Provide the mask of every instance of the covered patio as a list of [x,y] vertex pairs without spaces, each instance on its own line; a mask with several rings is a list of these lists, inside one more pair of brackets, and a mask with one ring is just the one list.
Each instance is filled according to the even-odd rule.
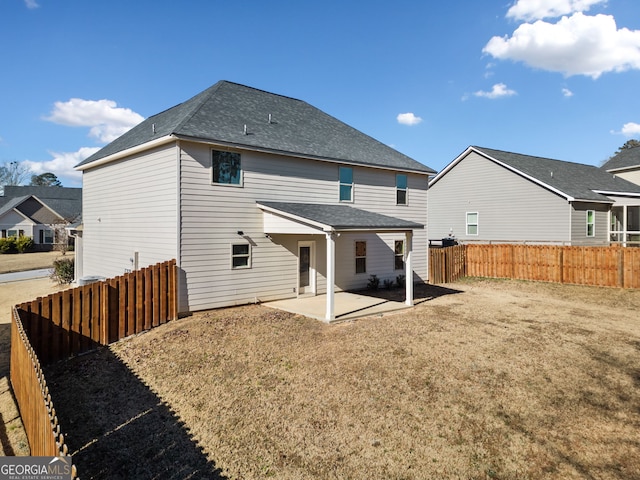
[[[355,315],[359,316],[376,314],[385,310],[397,310],[401,306],[405,308],[413,306],[413,291],[412,242],[413,230],[425,228],[422,224],[359,209],[346,205],[289,203],[277,202],[257,202],[257,206],[263,211],[264,227],[264,234],[291,234],[295,235],[324,234],[326,241],[326,294],[275,302],[292,309],[295,304],[299,310],[294,313],[302,313],[302,309],[308,312],[302,314],[331,323]],[[336,239],[344,232],[390,233],[403,233],[405,240],[404,262],[405,288],[405,303],[387,301],[371,297],[343,292],[336,293]],[[324,315],[317,314],[323,306]]]
[[[353,320],[361,317],[382,316],[410,308],[412,306],[405,303],[372,296],[349,292],[335,292],[334,297],[334,318],[328,323],[334,323]],[[265,306],[316,319],[326,322],[326,295],[318,295],[310,297],[305,297],[268,302],[264,304]]]

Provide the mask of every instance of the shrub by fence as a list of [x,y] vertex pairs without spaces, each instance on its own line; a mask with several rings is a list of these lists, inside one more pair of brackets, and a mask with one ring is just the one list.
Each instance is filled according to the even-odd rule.
[[[465,275],[470,276],[504,278],[597,286],[629,288],[640,288],[640,248],[632,248],[616,246],[606,247],[585,247],[507,244],[472,244],[440,249],[430,249],[430,283],[441,283],[454,280]],[[458,265],[462,256],[464,264],[464,273],[460,273],[462,268]],[[463,253],[455,249],[463,248]]]
[[57,420],[41,367],[58,360],[64,359],[160,325],[177,318],[177,269],[175,259],[114,278],[67,290],[14,306],[11,345],[11,381],[31,450],[31,455],[37,456],[66,455],[67,451]]

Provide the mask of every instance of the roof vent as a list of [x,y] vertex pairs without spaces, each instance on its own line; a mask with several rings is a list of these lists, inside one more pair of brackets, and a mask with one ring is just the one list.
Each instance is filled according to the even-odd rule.
[[156,126],[154,122],[152,125],[152,134],[155,135],[156,133]]
[[271,124],[272,124],[272,114],[270,114],[272,113],[268,114],[268,123]]
[[552,170],[550,173],[551,178],[553,178],[553,174],[554,175]]
[[249,134],[247,132],[247,125],[245,124],[244,123],[243,134],[245,135]]

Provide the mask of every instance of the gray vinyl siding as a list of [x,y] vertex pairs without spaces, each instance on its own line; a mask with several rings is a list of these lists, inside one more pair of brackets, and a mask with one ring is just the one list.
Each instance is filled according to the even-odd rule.
[[[609,213],[610,205],[606,204],[597,204],[581,202],[574,202],[572,205],[572,214],[571,227],[572,235],[571,244],[575,246],[599,246],[608,244],[608,231]],[[595,237],[587,237],[587,211],[592,209],[595,213]]]
[[630,171],[622,172],[616,172],[615,174],[616,176],[624,179],[635,184],[640,185],[640,167],[639,169]]
[[[472,151],[430,187],[428,203],[429,239],[440,239],[446,237],[452,231],[455,237],[467,243],[492,241],[545,243],[570,242],[570,232],[571,206],[566,199],[499,165]],[[466,216],[466,212],[478,212],[478,235],[466,235]]]
[[[5,230],[13,229],[20,230],[20,229],[24,230],[26,236],[33,237],[34,223],[23,216],[12,210],[7,212],[0,220],[0,229]],[[35,237],[34,240],[36,242],[39,240]]]
[[177,257],[177,227],[178,215],[177,192],[177,151],[175,145],[170,145],[138,155],[83,171],[83,274],[110,277],[120,275],[133,268],[132,260],[135,251],[139,252],[139,264],[140,268]]
[[[326,239],[324,235],[272,235],[271,240],[265,237],[262,212],[256,205],[256,201],[297,202],[339,204],[338,164],[246,151],[241,151],[242,187],[211,184],[211,148],[207,145],[183,142],[181,154],[181,257],[179,261],[189,286],[187,302],[190,311],[293,297],[297,286],[297,241],[310,240],[316,241],[317,293],[326,292]],[[427,181],[425,175],[409,175],[409,206],[395,206],[395,172],[354,166],[354,207],[377,212],[426,224],[426,197]],[[342,234],[336,242],[336,289],[347,289],[366,286],[366,281],[355,277],[355,269],[345,268],[344,261],[354,262],[349,235]],[[426,231],[421,229],[414,234],[414,264],[418,278],[427,279]],[[230,247],[236,243],[249,243],[252,251],[251,269],[231,269]],[[388,257],[384,261],[393,268],[393,239],[404,235],[384,234],[391,246],[378,249]],[[377,250],[373,249],[370,254],[373,269]],[[367,234],[367,238],[373,243],[377,235]]]

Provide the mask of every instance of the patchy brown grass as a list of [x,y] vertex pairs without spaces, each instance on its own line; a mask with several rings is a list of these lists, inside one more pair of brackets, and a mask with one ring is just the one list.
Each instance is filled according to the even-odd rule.
[[[18,254],[0,254],[0,273],[6,273],[30,270],[51,268],[54,260],[55,260],[62,256],[60,252],[54,251],[49,252],[34,252]],[[73,252],[66,253],[67,257],[73,258]]]
[[[443,288],[427,287],[415,292],[426,300],[408,312],[331,326],[262,306],[247,306],[199,313],[114,345],[111,349],[57,365],[47,374],[58,412],[82,478],[122,478],[109,472],[113,463],[134,465],[148,474],[135,478],[214,478],[220,468],[229,479],[390,478],[536,479],[545,478],[640,479],[640,291],[472,279]],[[152,467],[162,451],[164,477]],[[175,473],[189,471],[193,477]]]

